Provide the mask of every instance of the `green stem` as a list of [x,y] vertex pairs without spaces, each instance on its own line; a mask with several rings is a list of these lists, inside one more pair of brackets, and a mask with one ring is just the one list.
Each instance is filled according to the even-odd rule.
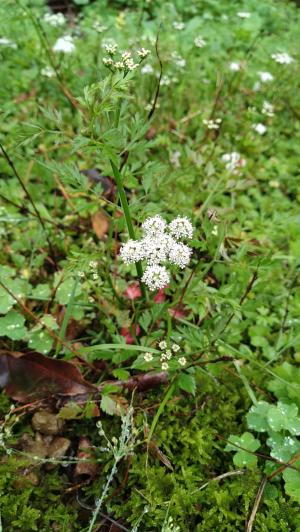
[[[129,235],[131,239],[136,240],[135,233],[130,212],[130,210],[127,199],[122,180],[122,177],[119,170],[112,160],[110,160],[118,191],[122,208],[124,213]],[[137,274],[139,278],[141,290],[144,298],[147,298],[144,284],[141,281],[143,274],[142,266],[140,262],[137,262],[136,265]]]
[[173,393],[175,388],[175,386],[174,382],[170,384],[170,385],[154,417],[147,439],[147,445],[149,446],[150,443],[157,424],[166,404]]

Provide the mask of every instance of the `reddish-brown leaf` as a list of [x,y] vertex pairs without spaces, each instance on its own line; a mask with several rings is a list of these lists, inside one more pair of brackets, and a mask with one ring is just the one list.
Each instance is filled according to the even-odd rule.
[[95,391],[95,387],[86,381],[82,376],[79,370],[72,364],[68,362],[49,358],[39,353],[12,353],[5,351],[0,351],[0,387],[5,389],[6,393],[15,400],[22,402],[27,402],[31,400],[40,399],[54,395],[72,396],[86,394]]
[[101,211],[99,211],[93,215],[91,221],[92,219],[92,226],[95,233],[100,240],[103,240],[105,235],[107,234],[109,227],[109,222],[108,217]]
[[80,438],[77,456],[77,458],[79,461],[76,465],[74,473],[75,478],[78,477],[84,477],[89,479],[89,480],[96,476],[99,470],[99,465],[96,461],[93,451],[94,448],[90,441],[87,437],[84,436]]

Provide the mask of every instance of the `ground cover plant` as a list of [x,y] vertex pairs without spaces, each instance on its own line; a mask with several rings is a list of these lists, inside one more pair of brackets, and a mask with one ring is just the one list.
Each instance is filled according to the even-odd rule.
[[38,0],[6,0],[0,4],[1,104],[0,144],[1,166],[0,195],[0,299],[1,529],[5,531],[205,531],[275,531],[300,530],[300,391],[299,190],[298,149],[300,135],[299,8],[292,3],[272,0],[167,2],[80,0],[59,5]]

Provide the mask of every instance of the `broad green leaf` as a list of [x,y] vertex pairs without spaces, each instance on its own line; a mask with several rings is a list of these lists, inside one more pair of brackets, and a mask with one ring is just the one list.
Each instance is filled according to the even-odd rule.
[[269,427],[267,421],[267,417],[269,409],[271,405],[264,401],[260,401],[256,404],[251,407],[249,412],[246,416],[247,421],[249,429],[253,429],[258,432],[264,432],[268,431]]
[[190,374],[182,372],[177,379],[177,383],[180,389],[192,394],[195,395],[196,388],[196,384],[194,376]]
[[16,311],[12,310],[5,316],[0,319],[0,336],[6,336],[13,340],[18,340],[22,339],[26,336],[27,330],[24,325],[25,321],[24,317]]
[[300,419],[298,416],[298,407],[294,404],[286,404],[279,401],[277,406],[273,405],[269,408],[267,419],[270,427],[275,432],[283,430],[288,430],[292,434],[296,435],[300,434]]
[[[69,277],[60,284],[57,289],[55,299],[62,305],[67,305],[71,297],[75,281],[72,277]],[[78,284],[75,291],[75,297],[81,294],[81,288],[80,284]]]
[[[288,495],[294,500],[300,503],[300,472],[290,468],[286,468],[283,472],[283,476],[285,483],[285,490]],[[294,465],[299,468],[300,468],[300,460],[298,460]]]
[[[246,467],[251,469],[257,465],[257,458],[255,454],[251,454],[254,452],[260,447],[260,441],[255,438],[251,433],[246,432],[241,436],[235,436],[231,435],[229,438],[229,442],[226,446],[224,451],[237,451],[233,458],[234,464],[238,467]],[[240,446],[244,449],[239,449]]]

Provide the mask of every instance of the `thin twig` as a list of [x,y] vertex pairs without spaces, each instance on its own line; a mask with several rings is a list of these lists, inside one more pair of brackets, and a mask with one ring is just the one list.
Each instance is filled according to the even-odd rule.
[[192,495],[202,490],[208,486],[211,483],[215,481],[218,481],[231,476],[242,475],[243,475],[247,472],[244,470],[234,470],[236,471],[232,471],[222,474],[211,479],[192,492],[191,495]]
[[159,54],[158,41],[159,43],[159,32],[161,28],[161,24],[158,29],[155,46],[156,55],[158,59],[160,67],[160,71],[156,91],[153,102],[152,107],[148,115],[148,122],[151,119],[155,111],[159,95],[163,69],[163,65]]
[[264,476],[261,481],[259,487],[255,500],[253,508],[249,518],[246,522],[245,527],[245,532],[251,532],[253,527],[254,521],[261,501],[268,478],[267,476]]

